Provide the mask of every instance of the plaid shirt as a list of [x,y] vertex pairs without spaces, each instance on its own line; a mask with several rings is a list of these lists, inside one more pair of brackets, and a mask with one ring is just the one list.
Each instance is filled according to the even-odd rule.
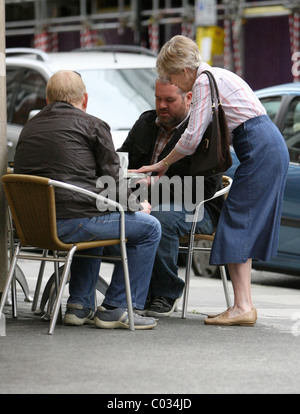
[[152,157],[151,164],[155,164],[158,160],[159,156],[164,148],[167,144],[174,134],[179,128],[186,120],[189,117],[190,113],[190,111],[187,116],[178,125],[172,129],[168,131],[165,128],[160,122],[158,118],[156,119],[156,123],[159,128],[159,130],[156,141]]
[[266,110],[247,83],[237,75],[225,69],[210,66],[203,62],[198,69],[197,78],[193,86],[193,104],[190,118],[188,126],[175,147],[177,151],[186,155],[193,154],[201,141],[204,134],[211,120],[211,98],[209,82],[205,74],[201,76],[201,73],[205,70],[211,71],[217,82],[223,108],[225,112],[230,132],[249,119],[258,116],[266,114]]

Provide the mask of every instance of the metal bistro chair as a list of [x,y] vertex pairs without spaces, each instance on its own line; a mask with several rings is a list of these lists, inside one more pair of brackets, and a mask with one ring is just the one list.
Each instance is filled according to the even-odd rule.
[[[12,313],[13,317],[17,317],[16,294],[16,282],[18,282],[24,294],[25,298],[25,302],[31,302],[34,300],[30,295],[28,284],[25,276],[21,268],[17,264],[15,271],[11,288],[11,303],[7,297],[7,303],[12,305]],[[13,255],[15,242],[14,239],[14,230],[13,223],[10,210],[11,209],[7,208],[7,225],[8,247],[9,261],[11,261]],[[7,174],[12,174],[13,172],[12,168],[8,167],[7,170]]]
[[[33,302],[33,298],[31,296],[29,291],[29,287],[25,276],[22,270],[19,266],[16,266],[15,271],[14,279],[12,283],[11,290],[11,299],[12,311],[13,317],[17,317],[16,296],[16,281],[19,284],[25,296],[24,301],[27,302]],[[9,263],[12,259],[14,250],[14,230],[11,215],[9,207],[7,210],[8,241]]]
[[[193,222],[191,230],[189,234],[180,237],[179,241],[180,243],[179,248],[179,252],[188,254],[187,255],[185,277],[185,286],[183,296],[182,314],[182,318],[186,318],[188,296],[190,285],[190,275],[192,264],[194,251],[211,251],[211,247],[201,247],[195,246],[195,241],[201,241],[205,240],[212,241],[214,240],[214,234],[210,235],[206,234],[201,234],[195,233],[196,226],[197,222],[197,218],[200,210],[204,203],[213,199],[224,195],[227,196],[232,184],[232,178],[223,175],[223,188],[215,193],[214,196],[209,199],[203,201],[197,205],[193,218]],[[227,305],[227,307],[231,307],[231,302],[225,266],[219,266]]]
[[[57,279],[57,294],[48,332],[49,336],[53,334],[60,308],[65,286],[67,282],[73,257],[77,251],[99,247],[119,244],[121,249],[121,256],[108,256],[112,260],[122,260],[124,272],[124,278],[128,310],[129,324],[129,330],[134,331],[133,314],[127,257],[125,233],[125,218],[124,211],[121,205],[100,195],[76,186],[47,178],[20,174],[7,174],[2,177],[2,182],[17,233],[20,241],[17,246],[11,261],[5,286],[2,294],[0,306],[0,336],[6,336],[5,317],[3,311],[8,292],[13,279],[15,269],[18,259],[46,261],[51,261],[55,263],[64,262],[64,268],[61,280]],[[69,191],[78,192],[116,209],[120,214],[120,239],[91,241],[68,244],[61,242],[57,235],[56,220],[55,195],[54,187],[59,187]],[[43,251],[41,253],[35,251],[31,254],[21,254],[21,248],[34,247]],[[52,256],[46,255],[45,251],[53,252]],[[85,257],[105,257],[103,256],[80,256]]]

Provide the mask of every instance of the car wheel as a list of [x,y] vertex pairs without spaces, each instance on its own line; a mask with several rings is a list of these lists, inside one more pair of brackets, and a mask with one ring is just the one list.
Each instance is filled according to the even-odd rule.
[[[195,275],[210,278],[219,278],[220,276],[219,266],[213,266],[209,264],[210,255],[210,251],[204,252],[199,252],[195,251],[193,255],[193,260],[192,267]],[[211,248],[212,244],[212,242],[202,240],[204,241],[199,241],[195,242],[195,246],[200,247]]]

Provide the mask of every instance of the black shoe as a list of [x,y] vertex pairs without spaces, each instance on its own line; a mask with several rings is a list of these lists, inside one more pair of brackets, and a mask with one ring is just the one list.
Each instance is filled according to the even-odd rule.
[[67,304],[67,308],[64,320],[64,324],[66,325],[75,326],[81,326],[85,324],[94,324],[94,318],[95,312],[90,309],[86,308],[85,309],[82,305],[76,304]]
[[147,311],[147,316],[152,316],[156,317],[163,316],[170,316],[175,310],[179,298],[175,299],[164,297],[157,297],[153,299],[151,304]]
[[145,306],[144,304],[144,309],[140,309],[134,308],[134,312],[140,315],[145,316],[146,316],[149,308],[151,304],[151,297],[148,295],[146,299]]

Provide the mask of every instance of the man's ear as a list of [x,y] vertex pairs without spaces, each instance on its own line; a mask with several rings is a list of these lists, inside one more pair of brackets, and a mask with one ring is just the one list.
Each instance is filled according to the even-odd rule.
[[189,106],[192,102],[192,99],[193,95],[191,91],[187,93],[186,96],[186,101]]
[[83,97],[82,104],[83,110],[86,111],[88,103],[88,93],[85,93]]

